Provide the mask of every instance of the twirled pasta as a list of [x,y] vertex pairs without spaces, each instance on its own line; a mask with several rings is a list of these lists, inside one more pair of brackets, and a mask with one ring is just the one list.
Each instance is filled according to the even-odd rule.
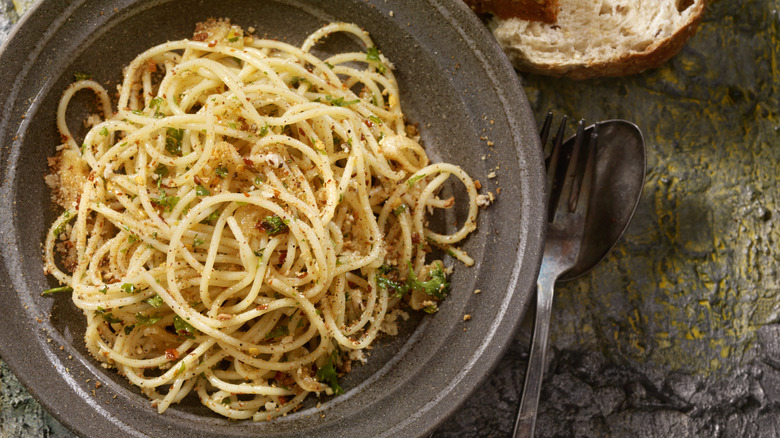
[[[161,413],[193,391],[213,411],[232,418],[268,419],[294,410],[309,392],[339,393],[335,367],[343,369],[353,351],[365,350],[376,337],[388,312],[404,300],[414,309],[435,310],[447,287],[441,261],[425,262],[432,242],[469,265],[472,259],[454,246],[476,228],[477,193],[473,180],[456,165],[430,163],[401,112],[398,89],[391,67],[363,30],[352,24],[334,23],[315,31],[299,48],[278,41],[255,39],[225,20],[200,24],[193,39],[165,43],[144,52],[128,65],[119,91],[118,110],[112,114],[110,96],[98,83],[87,79],[72,84],[62,96],[56,120],[64,142],[54,163],[53,185],[65,212],[53,223],[45,244],[45,270],[65,285],[87,317],[86,345],[95,358],[115,368],[151,398]],[[469,199],[468,216],[456,233],[444,236],[425,228],[429,209],[450,207],[454,201],[438,199],[437,192],[451,174],[463,183]],[[69,132],[65,115],[72,95],[83,88],[97,93],[104,114],[79,145]],[[348,32],[364,44],[367,52],[341,53],[322,60],[310,53],[314,44],[333,32]]]

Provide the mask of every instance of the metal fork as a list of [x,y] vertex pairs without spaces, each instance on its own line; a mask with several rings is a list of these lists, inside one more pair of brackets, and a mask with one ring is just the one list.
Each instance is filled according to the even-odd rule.
[[[514,430],[514,437],[533,437],[539,398],[545,364],[545,357],[555,281],[566,271],[575,265],[584,233],[586,214],[591,192],[598,134],[596,125],[589,139],[585,138],[584,120],[579,122],[579,126],[570,151],[564,149],[573,141],[563,142],[567,119],[565,115],[552,144],[552,151],[544,151],[547,158],[547,191],[549,195],[548,224],[544,253],[537,284],[537,304],[534,330],[523,394]],[[542,145],[546,145],[552,118],[549,112],[541,130]]]

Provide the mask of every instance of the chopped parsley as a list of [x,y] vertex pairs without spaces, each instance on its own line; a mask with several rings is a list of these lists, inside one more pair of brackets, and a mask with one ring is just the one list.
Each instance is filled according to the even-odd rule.
[[163,299],[159,295],[155,295],[155,296],[149,298],[145,300],[145,302],[155,308],[159,307],[164,303]]
[[108,136],[108,131],[106,127],[103,127],[99,132],[100,135],[103,136]]
[[123,225],[124,230],[129,234],[128,239],[128,243],[132,245],[135,242],[139,240],[139,237],[134,233],[130,230],[129,226],[125,225]]
[[163,102],[164,102],[163,98],[159,97],[154,97],[150,102],[149,108],[154,108],[154,112],[153,117],[157,118],[161,118],[165,116],[164,115],[161,110]]
[[220,214],[219,210],[215,210],[206,217],[199,223],[206,224],[210,222],[219,218]]
[[383,273],[377,274],[375,278],[378,286],[383,289],[385,289],[393,294],[393,296],[399,298],[403,296],[410,291],[409,285],[407,283],[393,280],[383,274],[385,274],[397,268],[391,268],[386,270],[382,269],[388,265],[384,265],[380,268],[380,272],[384,271]]
[[55,238],[59,237],[59,236],[64,230],[68,220],[69,219],[71,214],[70,210],[66,210],[63,214],[62,216],[63,218],[63,222],[54,229],[53,232]]
[[138,323],[141,324],[149,326],[153,325],[161,319],[161,317],[154,315],[146,315],[142,313],[137,313],[135,316]]
[[96,314],[101,315],[106,322],[111,323],[118,323],[122,322],[121,320],[117,318],[111,313],[106,313],[106,311],[102,308],[98,306],[96,310],[95,309]]
[[430,279],[423,282],[418,280],[411,268],[411,263],[407,282],[411,281],[412,289],[421,291],[427,294],[442,300],[446,295],[449,284],[446,280],[446,276],[443,270],[443,267],[439,262],[435,270],[429,272]]
[[400,216],[402,214],[407,211],[408,208],[407,205],[402,203],[393,210],[393,214],[396,216]]
[[277,216],[267,216],[262,220],[260,224],[260,228],[268,234],[272,236],[286,232],[288,229],[286,222],[281,217]]
[[74,74],[75,80],[79,81],[84,80],[88,80],[92,79],[92,75],[90,74],[77,72],[75,73]]
[[415,176],[406,181],[408,182],[407,183],[410,188],[414,186],[415,183],[426,176],[426,174],[421,174],[416,176]]
[[223,178],[228,175],[228,171],[227,167],[221,166],[217,168],[216,168],[214,172],[218,177]]
[[162,179],[168,175],[169,171],[169,170],[165,165],[161,164],[159,164],[156,168],[154,172],[158,177],[158,187],[162,184]]
[[394,280],[386,275],[393,271],[397,271],[397,268],[386,265],[381,266],[375,278],[378,286],[393,293],[394,296],[399,298],[413,290],[420,291],[439,299],[443,299],[446,295],[449,284],[446,280],[446,276],[440,263],[436,268],[429,272],[430,279],[426,281],[420,281],[412,269],[411,262],[408,262],[409,269],[406,281]]
[[334,98],[330,95],[326,96],[326,100],[332,104],[334,106],[344,107],[347,106],[355,104],[360,102],[360,99],[357,99],[349,101],[344,101],[344,97]]
[[156,205],[163,207],[167,211],[172,211],[175,207],[179,201],[179,197],[172,196],[168,196],[164,190],[160,190],[160,197],[152,200]]
[[130,283],[125,283],[121,285],[121,289],[126,293],[131,294],[136,294],[138,291],[137,287],[134,284]]
[[438,311],[438,307],[436,304],[432,304],[423,308],[423,311],[430,314],[436,313]]
[[210,195],[210,191],[202,185],[198,185],[196,188],[196,194],[199,196],[208,196]]
[[379,50],[375,47],[370,47],[367,51],[367,60],[375,62],[377,70],[381,73],[384,74],[386,70],[386,66],[382,63]]
[[317,377],[319,381],[327,383],[336,395],[345,393],[338,383],[338,375],[334,366],[334,362],[337,357],[336,351],[333,351],[326,364],[317,370]]
[[184,133],[184,129],[168,128],[166,130],[166,140],[165,147],[168,152],[174,155],[181,155],[182,142]]
[[265,337],[265,339],[270,339],[288,335],[289,331],[286,325],[280,325],[271,330]]
[[302,77],[297,76],[293,76],[290,81],[290,85],[295,88],[298,88],[301,84],[305,83],[307,84],[311,84],[308,80]]
[[269,131],[270,126],[267,123],[261,128],[259,133],[260,137],[263,137],[267,135]]
[[227,35],[227,38],[229,42],[237,42],[240,38],[241,35],[234,29],[231,29]]
[[197,330],[191,325],[179,316],[177,314],[174,318],[174,329],[177,334],[186,338],[193,339],[197,333]]
[[73,288],[69,286],[60,286],[62,287],[51,288],[43,291],[43,294],[50,294],[62,292],[73,292]]

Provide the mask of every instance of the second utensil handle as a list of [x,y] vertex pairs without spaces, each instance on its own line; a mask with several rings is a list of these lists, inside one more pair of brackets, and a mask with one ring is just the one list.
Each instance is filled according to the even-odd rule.
[[544,373],[546,352],[553,299],[555,278],[550,281],[540,277],[537,283],[537,291],[536,298],[537,302],[534,329],[529,359],[520,407],[518,413],[513,436],[516,437],[531,438],[534,434],[540,392]]

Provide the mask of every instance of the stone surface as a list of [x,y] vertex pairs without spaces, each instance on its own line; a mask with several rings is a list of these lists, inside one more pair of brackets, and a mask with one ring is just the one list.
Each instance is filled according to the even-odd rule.
[[[547,372],[542,392],[537,437],[573,436],[696,437],[780,436],[780,296],[780,221],[778,179],[780,164],[780,89],[779,80],[780,0],[712,1],[700,30],[681,53],[660,69],[632,77],[575,82],[536,76],[523,76],[524,86],[540,121],[548,110],[593,121],[610,118],[631,119],[643,129],[648,148],[648,177],[638,212],[627,233],[608,258],[591,273],[558,288],[554,304]],[[510,437],[522,388],[531,327],[528,317],[494,372],[460,410],[443,424],[434,437]],[[0,437],[72,436],[39,406],[0,361]],[[0,37],[6,38],[16,13],[9,0],[0,0]]]
[[14,8],[13,3],[7,0],[0,0],[0,42],[6,41],[14,25],[18,20],[18,16]]
[[8,368],[5,362],[0,361],[0,436],[24,438],[31,437],[61,437],[66,438],[75,436],[61,425],[43,409],[18,381]]

